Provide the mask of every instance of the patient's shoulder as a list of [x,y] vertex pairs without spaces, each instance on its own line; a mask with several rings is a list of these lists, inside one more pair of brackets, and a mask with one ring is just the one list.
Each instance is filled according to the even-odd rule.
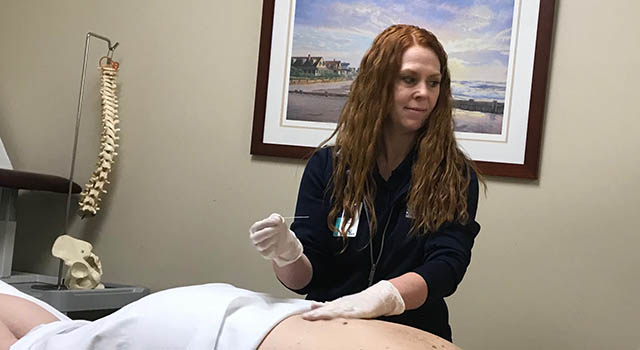
[[457,346],[433,334],[414,328],[394,323],[376,320],[348,319],[335,319],[327,321],[305,321],[298,314],[284,320],[271,330],[260,345],[259,350],[287,349],[323,350],[328,349],[393,349],[416,350],[421,349],[460,350]]
[[38,325],[58,321],[58,318],[40,306],[32,302],[21,297],[0,293],[0,323],[3,323],[16,338],[20,339],[33,328]]

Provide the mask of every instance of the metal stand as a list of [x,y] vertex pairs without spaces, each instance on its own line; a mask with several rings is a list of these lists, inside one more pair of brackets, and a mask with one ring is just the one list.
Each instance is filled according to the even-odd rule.
[[[144,287],[105,283],[105,289],[77,290],[66,290],[62,283],[62,275],[64,264],[60,259],[57,279],[53,276],[25,273],[17,273],[11,274],[11,267],[16,224],[15,204],[18,192],[18,188],[8,188],[0,187],[0,280],[10,284],[22,291],[46,302],[62,312],[88,311],[112,309],[117,309],[150,293],[148,289]],[[81,116],[86,69],[90,38],[94,37],[106,41],[108,46],[107,57],[110,61],[118,42],[112,45],[108,38],[89,32],[86,38],[82,74],[79,95],[70,173],[68,183],[67,202],[65,216],[64,234],[68,234],[72,193],[74,193],[73,180]],[[79,186],[75,184],[76,188],[75,193],[79,192]]]
[[[72,194],[72,187],[75,165],[77,151],[77,147],[81,117],[86,71],[90,39],[93,37],[106,41],[108,48],[107,56],[109,60],[111,59],[114,51],[120,43],[116,42],[112,47],[110,39],[100,35],[90,32],[88,32],[86,37],[82,72],[77,110],[73,148],[69,179],[69,186],[67,196],[67,201],[65,213],[65,222],[63,234],[68,234],[70,209]],[[62,280],[62,276],[64,264],[61,259],[59,263],[57,283],[56,285],[57,289],[63,289]]]

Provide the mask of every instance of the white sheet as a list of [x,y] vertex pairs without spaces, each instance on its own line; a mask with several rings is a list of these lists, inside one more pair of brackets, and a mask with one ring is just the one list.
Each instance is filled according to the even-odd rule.
[[242,289],[226,284],[206,284],[194,286],[176,288],[154,293],[126,306],[115,313],[93,322],[83,321],[63,320],[36,327],[12,346],[10,350],[40,350],[139,349],[181,349],[194,350],[207,349],[232,350],[255,349],[270,330],[282,320],[290,315],[311,309],[311,301],[296,299],[280,299]]

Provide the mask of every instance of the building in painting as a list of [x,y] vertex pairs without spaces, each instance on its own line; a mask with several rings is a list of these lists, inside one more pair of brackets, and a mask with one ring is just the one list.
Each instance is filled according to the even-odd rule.
[[[292,75],[297,75],[301,74],[308,75],[319,76],[328,71],[324,61],[323,57],[314,56],[314,57],[309,54],[308,56],[295,56],[291,58],[291,67]],[[292,74],[297,73],[299,74]]]
[[293,56],[291,59],[291,76],[324,76],[343,77],[352,78],[356,73],[356,69],[349,67],[350,63],[334,59],[332,60],[324,60],[324,58],[320,56],[311,56],[310,54],[306,56]]

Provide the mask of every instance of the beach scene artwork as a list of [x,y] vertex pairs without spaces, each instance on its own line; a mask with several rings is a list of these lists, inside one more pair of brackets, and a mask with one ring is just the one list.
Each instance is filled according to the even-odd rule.
[[377,34],[392,24],[413,24],[430,30],[438,37],[448,54],[451,74],[454,111],[455,132],[496,135],[502,134],[514,6],[514,0],[355,0],[328,0],[324,1],[296,0],[295,9],[286,119],[298,121],[321,122],[337,122],[341,110],[348,97],[350,85],[357,75],[361,59]]

